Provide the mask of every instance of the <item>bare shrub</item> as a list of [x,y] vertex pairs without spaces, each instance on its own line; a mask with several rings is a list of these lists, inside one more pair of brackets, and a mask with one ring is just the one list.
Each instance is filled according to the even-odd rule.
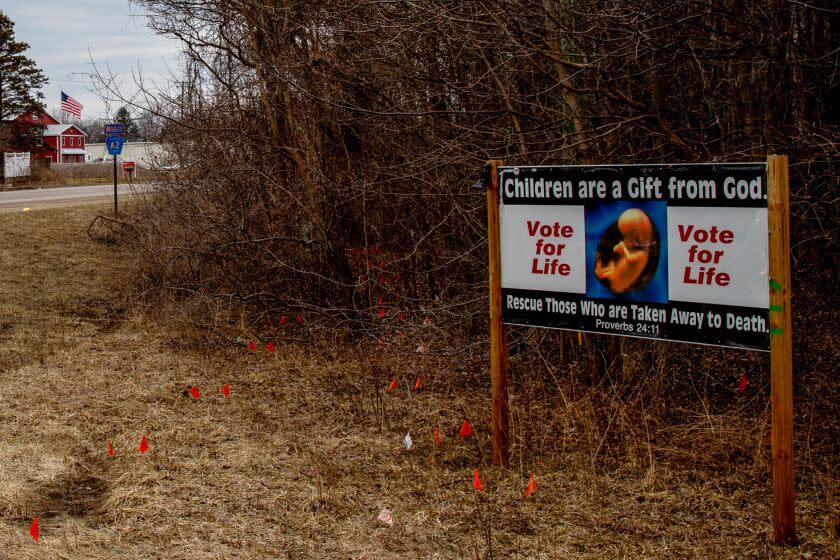
[[[450,360],[485,362],[486,296],[485,200],[470,187],[486,159],[497,156],[512,164],[762,160],[769,153],[791,156],[796,365],[804,380],[829,388],[816,401],[836,396],[837,381],[822,377],[824,358],[835,349],[829,311],[836,308],[838,275],[838,148],[840,87],[837,63],[839,13],[833,2],[704,2],[505,0],[412,3],[138,0],[151,13],[154,30],[183,40],[185,59],[183,77],[168,94],[149,99],[147,110],[167,123],[162,133],[179,168],[136,210],[134,239],[143,294],[172,297],[194,307],[197,321],[212,326],[231,319],[267,333],[279,316],[303,313],[311,328],[342,328],[406,354],[417,346]],[[752,464],[760,464],[766,414],[765,397],[734,404],[736,383],[720,373],[745,370],[766,395],[766,359],[757,356],[596,337],[514,332],[514,368],[521,382],[514,389],[533,393],[532,377],[556,381],[545,401],[567,403],[567,417],[554,418],[548,428],[558,446],[573,432],[586,439],[594,463],[634,452],[648,469],[659,438],[702,407],[708,430],[694,441],[727,441]],[[836,455],[837,425],[807,438],[820,455]],[[749,423],[744,431],[725,430],[716,419],[725,411]],[[523,441],[535,442],[529,419],[540,411],[525,407],[521,416]],[[670,434],[678,444],[685,434]]]

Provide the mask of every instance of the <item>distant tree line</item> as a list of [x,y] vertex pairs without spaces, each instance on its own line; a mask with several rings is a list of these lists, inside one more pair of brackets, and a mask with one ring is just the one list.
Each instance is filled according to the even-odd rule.
[[251,309],[255,318],[266,312],[299,307],[326,321],[375,335],[378,308],[387,305],[427,317],[467,335],[484,332],[486,315],[486,232],[484,196],[469,188],[488,158],[501,158],[509,164],[754,161],[774,152],[791,156],[793,259],[798,297],[816,301],[829,297],[820,287],[837,284],[840,200],[837,196],[840,127],[839,10],[834,1],[734,0],[617,1],[485,0],[406,2],[325,2],[137,0],[151,13],[153,30],[182,40],[186,61],[181,80],[146,108],[165,122],[160,130],[181,170],[160,198],[149,199],[136,231],[142,272],[153,293],[169,293],[231,307]]
[[[130,142],[145,141],[156,141],[160,134],[160,128],[159,119],[147,112],[141,112],[138,117],[134,117],[127,106],[121,106],[111,118],[92,117],[85,117],[81,119],[69,119],[73,123],[78,125],[86,134],[88,143],[101,143],[105,141],[104,127],[105,123],[120,123],[126,126],[125,140]],[[64,112],[64,120],[67,121],[67,114]],[[58,109],[54,112],[58,115]]]

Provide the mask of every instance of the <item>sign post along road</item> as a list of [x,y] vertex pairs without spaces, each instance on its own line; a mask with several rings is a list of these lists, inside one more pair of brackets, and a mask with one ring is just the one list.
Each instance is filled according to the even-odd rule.
[[[795,540],[793,513],[793,462],[789,300],[789,257],[784,248],[787,226],[787,186],[786,157],[772,156],[767,163],[628,165],[621,166],[505,167],[490,161],[493,196],[488,195],[491,265],[491,340],[494,418],[507,419],[506,396],[494,388],[506,388],[507,347],[492,342],[505,340],[504,324],[564,329],[765,351],[771,351],[773,374],[774,534],[777,543]],[[497,437],[495,431],[506,432],[507,427],[494,421],[494,457],[500,465],[507,463],[506,435]],[[771,285],[779,288],[771,306]],[[496,272],[494,253],[500,262]]]
[[105,140],[108,152],[113,158],[113,174],[114,196],[114,213],[118,214],[117,175],[117,155],[121,154],[124,142],[124,135],[125,125],[120,123],[110,123],[104,125],[104,131],[107,135]]

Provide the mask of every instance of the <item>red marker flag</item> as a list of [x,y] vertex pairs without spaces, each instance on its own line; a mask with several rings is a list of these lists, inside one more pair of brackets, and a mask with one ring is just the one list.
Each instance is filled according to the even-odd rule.
[[298,314],[296,317],[296,322],[301,325],[304,324],[304,320],[301,314]]
[[745,375],[746,374],[742,374],[739,385],[739,392],[743,393],[746,389],[749,382]]
[[380,308],[378,312],[378,316],[381,318],[384,318],[385,316],[385,310],[384,308]]
[[270,353],[274,354],[276,350],[275,346],[272,341],[266,344],[266,350]]
[[476,490],[480,491],[484,491],[484,487],[481,481],[477,467],[475,470],[474,468],[474,475],[473,486]]
[[226,397],[228,397],[230,393],[230,389],[229,384],[225,383],[222,387],[221,389],[221,393]]
[[287,321],[287,317],[284,315],[285,316],[281,316],[279,320],[279,324],[280,326],[284,326],[285,325]]
[[400,311],[398,314],[398,318],[400,321],[404,321],[406,316],[404,312]]
[[37,542],[39,538],[39,531],[38,518],[36,515],[29,529],[29,533],[33,539]]
[[396,378],[393,378],[387,390],[389,392],[397,388],[397,382]]
[[435,433],[435,443],[438,445],[442,444],[441,443],[441,436],[440,438],[439,428],[436,428]]
[[377,303],[378,305],[382,305],[383,303],[383,298],[380,294],[380,296],[378,296]]
[[256,345],[254,341],[253,340],[249,340],[248,345],[248,349],[253,352],[254,351],[256,350]]
[[196,386],[192,386],[188,392],[190,396],[191,396],[196,400],[200,398],[200,394],[199,390]]
[[466,438],[472,434],[473,430],[467,420],[464,420],[460,430],[459,434],[461,438]]
[[107,453],[109,457],[113,457],[115,453],[111,442],[109,440],[107,443]]
[[418,376],[415,383],[414,388],[415,391],[419,390],[421,387],[421,378]]
[[536,483],[534,474],[532,473],[528,484],[526,487],[524,494],[526,498],[530,496],[532,493],[536,491]]
[[149,447],[146,436],[144,435],[143,434],[139,447],[139,451],[142,455],[143,454],[148,451]]

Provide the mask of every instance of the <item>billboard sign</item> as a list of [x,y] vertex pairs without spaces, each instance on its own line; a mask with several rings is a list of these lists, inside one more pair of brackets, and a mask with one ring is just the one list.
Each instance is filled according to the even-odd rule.
[[499,167],[502,321],[509,324],[547,327],[762,350],[770,349],[767,169],[765,162],[730,164],[674,164],[613,166]]

